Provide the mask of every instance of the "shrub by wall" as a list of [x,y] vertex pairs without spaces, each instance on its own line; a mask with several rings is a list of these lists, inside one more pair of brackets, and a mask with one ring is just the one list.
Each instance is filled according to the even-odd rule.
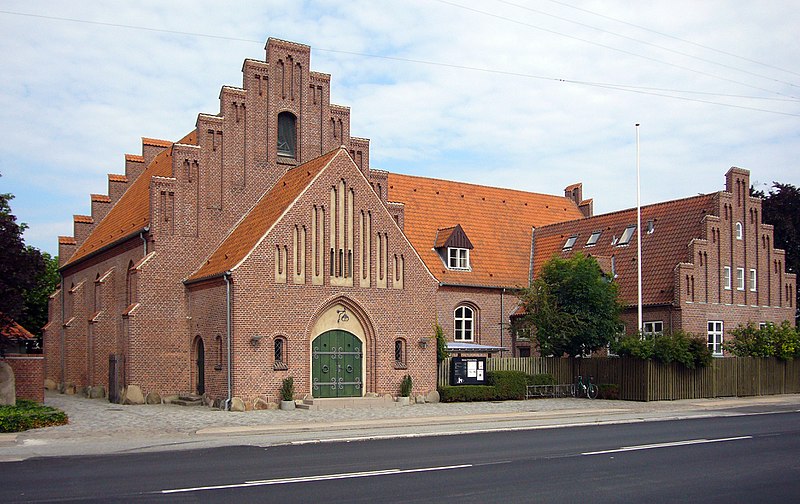
[[496,396],[495,386],[473,385],[463,385],[461,386],[443,386],[439,387],[440,401],[445,403],[450,402],[463,402],[486,401],[495,400]]

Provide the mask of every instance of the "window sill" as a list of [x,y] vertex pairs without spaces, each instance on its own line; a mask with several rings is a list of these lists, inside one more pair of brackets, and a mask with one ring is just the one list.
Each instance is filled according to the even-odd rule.
[[286,363],[282,362],[275,362],[273,365],[273,369],[276,370],[288,370],[288,366]]
[[397,369],[407,369],[407,365],[405,363],[397,361],[395,361],[394,368]]

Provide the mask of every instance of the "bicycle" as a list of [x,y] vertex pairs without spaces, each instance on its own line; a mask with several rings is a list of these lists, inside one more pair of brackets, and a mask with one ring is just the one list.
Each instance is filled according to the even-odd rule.
[[592,377],[590,376],[585,384],[581,375],[578,375],[575,384],[572,385],[571,392],[573,397],[582,397],[584,396],[591,399],[597,398],[599,390],[597,386],[592,381]]

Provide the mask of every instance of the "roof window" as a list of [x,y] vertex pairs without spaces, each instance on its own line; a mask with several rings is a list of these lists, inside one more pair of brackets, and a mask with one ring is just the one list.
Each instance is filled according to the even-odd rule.
[[571,249],[574,245],[577,239],[577,235],[576,235],[569,237],[564,244],[562,250],[567,250]]
[[616,244],[617,246],[628,245],[630,242],[636,228],[636,225],[629,225],[625,230],[620,238]]
[[596,231],[591,234],[591,235],[587,241],[585,246],[594,246],[598,241],[601,235],[602,231]]

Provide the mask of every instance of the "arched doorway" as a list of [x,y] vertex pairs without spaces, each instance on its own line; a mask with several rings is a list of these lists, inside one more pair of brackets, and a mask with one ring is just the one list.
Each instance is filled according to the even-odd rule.
[[342,330],[330,330],[321,334],[312,341],[312,395],[316,398],[359,397],[363,396],[362,368],[363,364],[363,357],[362,342],[352,333]]
[[204,344],[202,338],[198,336],[195,341],[196,371],[196,384],[195,390],[198,395],[203,395],[205,392],[205,355]]

